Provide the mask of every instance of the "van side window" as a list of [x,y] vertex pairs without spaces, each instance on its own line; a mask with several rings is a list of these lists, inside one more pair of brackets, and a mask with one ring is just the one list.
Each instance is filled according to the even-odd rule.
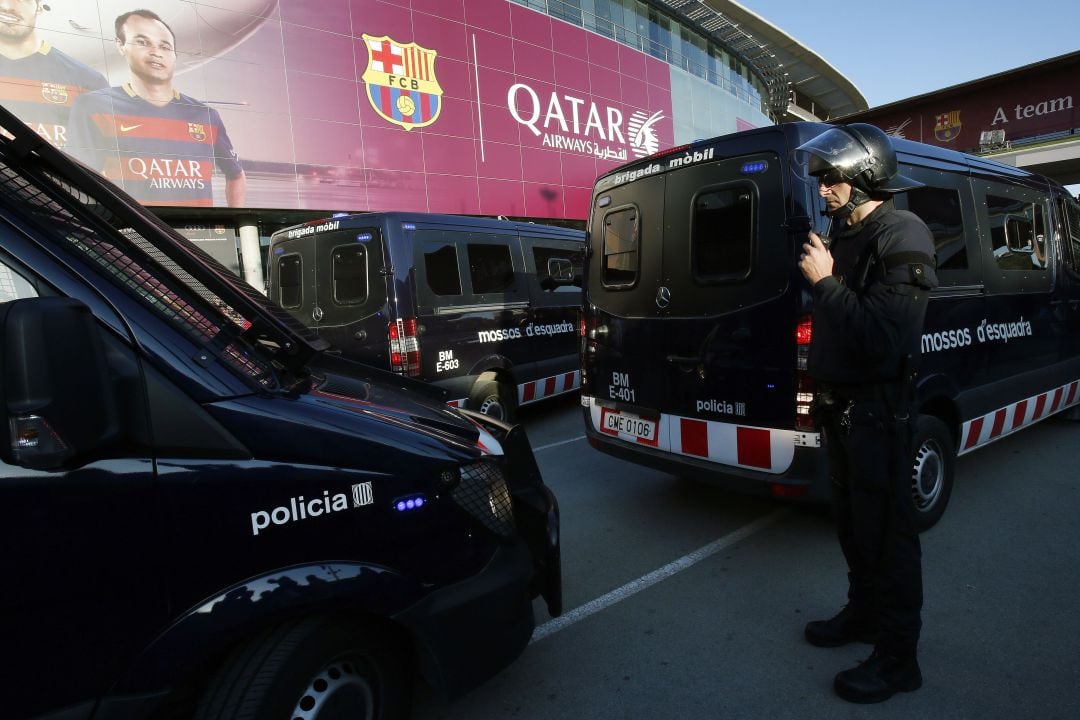
[[32,284],[25,278],[0,259],[0,302],[7,302],[15,300],[39,297],[38,293]]
[[704,193],[695,197],[691,239],[691,263],[694,277],[705,282],[745,278],[750,274],[753,248],[753,225],[754,211],[753,194],[748,188],[738,187]]
[[294,254],[281,257],[278,261],[278,281],[279,295],[278,302],[284,309],[292,309],[299,308],[302,304],[303,291],[302,282],[302,260],[300,255]]
[[1068,267],[1073,274],[1080,275],[1080,203],[1070,197],[1062,200],[1062,207],[1067,227],[1067,240],[1064,244],[1066,261]]
[[533,247],[533,257],[537,275],[537,279],[541,288],[548,292],[568,292],[581,293],[580,286],[565,284],[557,285],[548,273],[548,259],[563,258],[570,260],[573,274],[578,277],[582,276],[583,253],[579,251],[575,252],[568,251],[566,248],[542,247],[537,245]]
[[429,241],[424,245],[424,262],[427,285],[433,294],[443,296],[455,296],[461,294],[461,281],[459,272],[456,247],[452,243]]
[[331,273],[333,289],[333,297],[336,302],[343,305],[361,304],[366,301],[368,292],[367,251],[363,245],[353,244],[336,248],[332,251],[332,266]]
[[603,251],[602,282],[605,287],[628,287],[636,283],[638,270],[639,225],[637,208],[627,207],[609,212],[604,218],[603,231]]
[[907,209],[920,217],[927,225],[934,236],[937,259],[937,269],[942,270],[963,270],[968,268],[968,257],[965,239],[959,194],[957,190],[929,186],[925,186],[906,191]]
[[513,288],[514,282],[513,267],[510,252],[510,248],[504,245],[488,244],[475,244],[469,243],[467,247],[471,283],[474,294],[501,293]]
[[986,201],[993,255],[1000,270],[1045,270],[1047,265],[1046,259],[1044,214],[1042,204],[987,194]]

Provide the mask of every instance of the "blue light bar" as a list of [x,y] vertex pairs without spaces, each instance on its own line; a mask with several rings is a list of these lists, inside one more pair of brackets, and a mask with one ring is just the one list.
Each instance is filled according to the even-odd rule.
[[373,237],[372,233],[362,233],[357,235],[356,240],[360,242],[366,242],[370,241]]
[[762,160],[762,161],[747,162],[742,165],[740,170],[742,174],[758,174],[766,171],[768,165],[767,161]]
[[408,231],[415,231],[417,226],[413,223],[403,223],[402,226],[403,230]]
[[427,501],[423,495],[417,495],[408,497],[400,498],[394,501],[394,509],[399,512],[407,512],[420,509],[426,505]]
[[331,215],[332,218],[348,217],[351,214],[347,212],[336,212]]

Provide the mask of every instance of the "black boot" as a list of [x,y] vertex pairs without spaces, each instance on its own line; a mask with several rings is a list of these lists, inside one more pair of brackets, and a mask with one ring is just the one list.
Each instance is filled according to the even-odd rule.
[[868,659],[855,668],[838,673],[834,681],[835,692],[842,698],[848,701],[858,703],[877,703],[888,699],[898,692],[909,692],[919,689],[922,684],[922,676],[915,654],[898,658],[876,648]]
[[876,642],[878,633],[875,620],[864,613],[857,612],[847,605],[835,616],[829,620],[808,622],[803,633],[810,644],[820,647],[838,647],[854,642],[862,642],[872,644]]

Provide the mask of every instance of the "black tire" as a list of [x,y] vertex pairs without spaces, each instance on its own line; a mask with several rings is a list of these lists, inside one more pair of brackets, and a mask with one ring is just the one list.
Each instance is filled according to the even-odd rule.
[[387,634],[372,626],[349,624],[330,617],[311,617],[276,627],[242,647],[229,657],[208,684],[195,715],[196,720],[329,720],[336,718],[375,720],[404,720],[410,713],[410,677],[406,654]]
[[912,449],[912,477],[910,497],[915,510],[916,522],[920,532],[927,530],[938,522],[944,513],[949,501],[953,487],[955,464],[955,443],[946,425],[936,417],[920,414],[916,420]]
[[506,422],[512,422],[516,421],[517,407],[516,396],[511,385],[501,380],[493,373],[488,372],[480,374],[474,384],[468,400],[467,407],[481,413]]

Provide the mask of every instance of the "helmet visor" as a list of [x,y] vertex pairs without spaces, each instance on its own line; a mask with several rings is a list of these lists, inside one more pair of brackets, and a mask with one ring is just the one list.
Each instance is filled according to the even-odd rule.
[[802,160],[805,152],[809,175],[819,176],[831,169],[838,170],[850,179],[867,168],[870,153],[863,144],[846,132],[838,128],[832,128],[801,145],[796,149],[797,157]]

